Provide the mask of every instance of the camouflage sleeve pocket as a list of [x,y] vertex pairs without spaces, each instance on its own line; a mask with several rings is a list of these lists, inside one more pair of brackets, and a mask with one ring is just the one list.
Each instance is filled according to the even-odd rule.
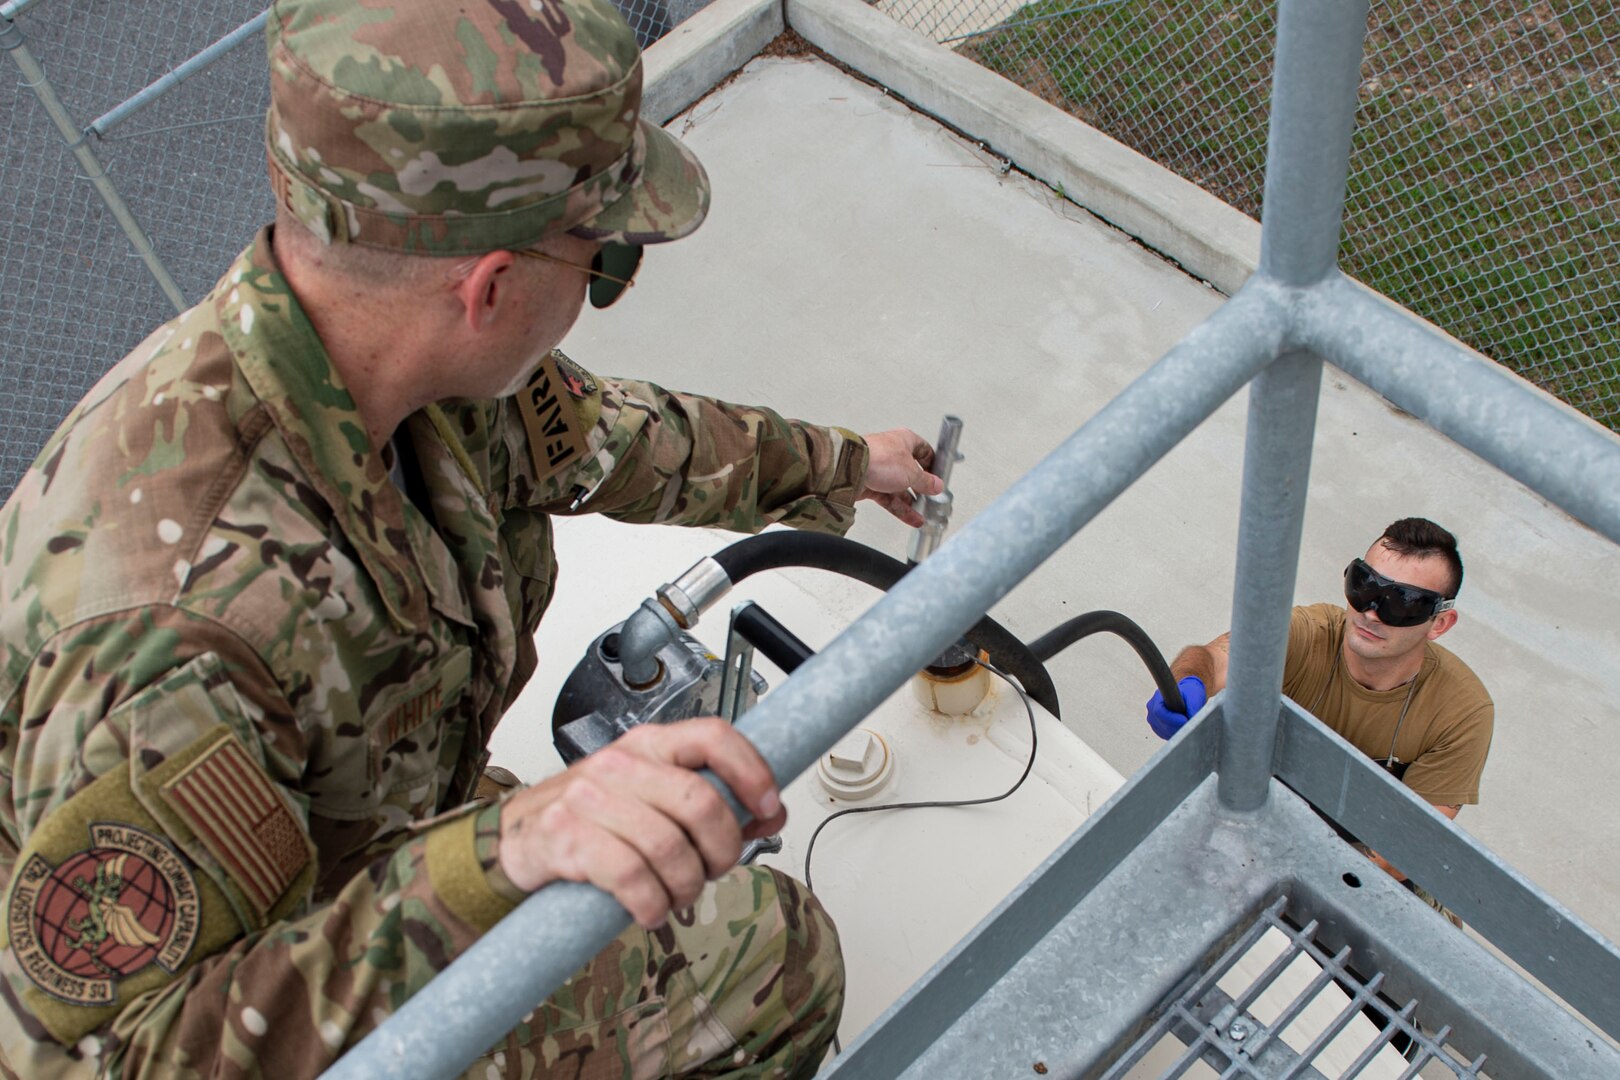
[[471,674],[471,651],[460,645],[448,649],[442,659],[430,668],[414,673],[408,682],[399,683],[378,694],[368,713],[374,720],[368,720],[371,748],[371,777],[375,790],[384,795],[414,787],[438,770],[444,748],[441,742],[449,725],[440,721],[448,711],[458,708]]
[[135,795],[190,860],[223,892],[240,924],[254,930],[287,915],[296,908],[314,875],[315,855],[301,810],[267,774],[257,736],[240,698],[216,657],[203,655],[130,704],[131,780]]

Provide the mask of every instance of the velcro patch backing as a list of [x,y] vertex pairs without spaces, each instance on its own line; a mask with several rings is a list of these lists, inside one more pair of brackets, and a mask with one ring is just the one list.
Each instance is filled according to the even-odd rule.
[[585,460],[591,423],[590,397],[597,389],[594,380],[561,354],[553,353],[544,359],[528,383],[516,396],[518,411],[527,432],[536,482],[542,482]]
[[286,892],[310,858],[300,825],[265,773],[232,735],[225,733],[187,767],[161,787],[165,801],[202,842],[263,918]]

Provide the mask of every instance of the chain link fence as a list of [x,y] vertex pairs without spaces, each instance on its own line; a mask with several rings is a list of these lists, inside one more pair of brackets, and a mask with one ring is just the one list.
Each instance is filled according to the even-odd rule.
[[[1390,0],[1372,13],[1346,216],[1347,270],[1612,428],[1620,429],[1620,17],[1613,0],[1571,0],[1561,8],[1496,0]],[[150,0],[134,7],[91,0],[12,0],[0,6],[0,43],[18,64],[1,67],[0,127],[0,500],[5,497],[61,418],[106,369],[176,310],[36,97],[54,94],[77,132],[260,14],[263,0]],[[1260,211],[1274,7],[1270,0],[1038,0],[879,0],[891,16],[1014,80],[1257,217]],[[194,302],[273,211],[263,173],[262,120],[268,97],[261,36],[257,33],[84,145],[141,226],[183,301]],[[704,0],[616,0],[645,45],[703,6]],[[43,82],[24,71],[23,54],[35,58]]]
[[[1374,0],[1347,196],[1342,264],[1345,270],[1608,426],[1620,432],[1620,76],[1620,13],[1613,0],[1570,0],[1560,5],[1502,0]],[[1271,0],[1045,0],[1020,6],[1003,0],[880,0],[892,17],[982,63],[1258,218],[1261,210],[1275,5]]]
[[[136,250],[39,98],[57,98],[74,136],[264,12],[265,0],[148,0],[131,6],[97,0],[13,0],[0,6],[0,47],[14,62],[0,60],[0,502],[5,499],[61,420],[108,368],[178,310]],[[156,259],[186,305],[198,301],[274,211],[265,174],[263,127],[269,94],[262,33],[252,28],[220,57],[97,134],[85,134],[83,145],[150,242]],[[615,0],[644,46],[702,7],[704,0]]]

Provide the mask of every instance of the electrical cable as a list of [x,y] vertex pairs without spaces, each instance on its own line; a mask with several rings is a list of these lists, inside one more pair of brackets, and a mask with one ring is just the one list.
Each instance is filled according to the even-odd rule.
[[[1117,612],[1104,610],[1086,613],[1067,621],[1028,645],[1024,654],[1033,660],[1035,668],[1045,677],[1044,662],[1066,647],[1090,635],[1104,631],[1116,634],[1130,644],[1147,667],[1168,705],[1180,712],[1185,705],[1173,675],[1157,646],[1135,622]],[[1002,794],[978,799],[913,801],[849,808],[835,812],[821,821],[811,835],[804,858],[804,880],[807,890],[813,892],[812,861],[815,845],[823,830],[835,819],[858,814],[907,809],[961,807],[990,804],[1007,799],[1020,789],[1032,771],[1038,748],[1037,724],[1029,692],[1005,671],[983,659],[975,659],[975,663],[996,675],[1018,692],[1029,720],[1031,736],[1029,756],[1018,779]],[[834,1056],[842,1053],[841,1042],[835,1031],[832,1041]],[[757,548],[745,549],[749,557],[761,554]],[[752,573],[761,566],[750,566],[742,573]]]
[[[1022,773],[1009,789],[998,795],[976,799],[915,801],[850,808],[833,813],[823,820],[813,832],[807,846],[804,863],[804,880],[807,891],[813,892],[811,862],[816,841],[823,829],[835,819],[856,814],[895,810],[970,806],[990,804],[1007,799],[1021,787],[1031,773],[1037,752],[1037,727],[1030,694],[1009,675],[994,665],[982,659],[975,659],[975,663],[996,675],[1019,694],[1029,720],[1031,736],[1030,752]],[[841,1043],[835,1031],[832,1042],[835,1056],[842,1053]]]
[[814,831],[807,846],[804,863],[804,879],[807,889],[813,892],[811,862],[816,841],[824,828],[834,820],[850,815],[895,810],[944,807],[961,807],[990,804],[1007,799],[1021,787],[1031,773],[1037,752],[1037,724],[1030,695],[1009,675],[994,665],[981,659],[975,662],[1003,680],[1018,693],[1028,716],[1031,734],[1030,752],[1022,773],[1009,789],[998,795],[973,799],[904,802],[849,808],[835,812],[823,820]]

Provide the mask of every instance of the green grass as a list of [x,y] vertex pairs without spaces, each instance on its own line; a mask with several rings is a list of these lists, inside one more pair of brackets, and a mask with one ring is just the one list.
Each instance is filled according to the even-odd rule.
[[[1593,0],[1575,0],[1559,15],[1532,13],[1494,0],[1399,0],[1379,6],[1371,26],[1347,196],[1342,266],[1356,276],[1620,432],[1620,181],[1620,30]],[[1146,0],[1027,25],[1011,25],[1077,5],[1043,0],[1010,16],[1007,28],[974,39],[960,51],[1153,158],[1253,216],[1260,217],[1273,32],[1272,5],[1254,0]]]

